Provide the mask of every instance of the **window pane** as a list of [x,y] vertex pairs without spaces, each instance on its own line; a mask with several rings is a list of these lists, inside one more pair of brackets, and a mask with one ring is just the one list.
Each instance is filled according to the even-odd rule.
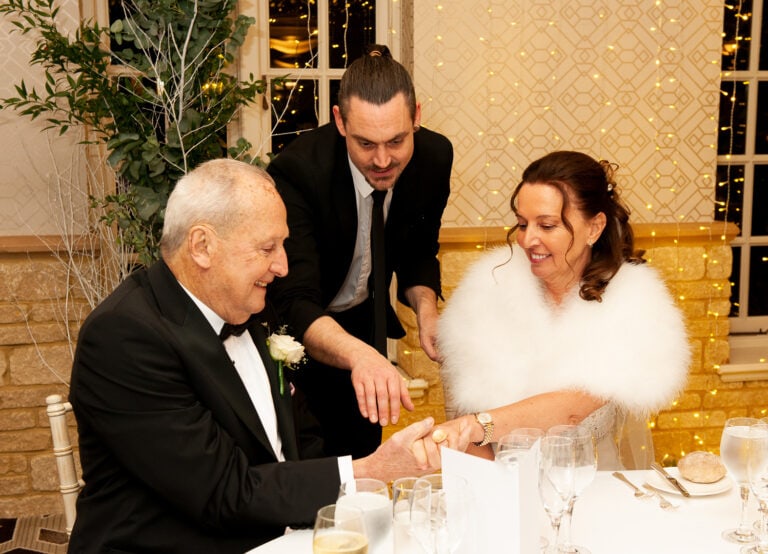
[[317,8],[316,3],[305,0],[272,0],[269,5],[269,27],[270,67],[290,69],[309,67],[316,67],[317,37]]
[[756,164],[754,170],[752,213],[752,221],[751,232],[752,236],[764,236],[768,235],[768,165]]
[[752,13],[752,0],[743,0],[739,2],[726,2],[724,10],[723,36],[722,71],[747,70],[749,66],[749,59]]
[[718,165],[717,170],[717,175],[715,211],[714,217],[716,221],[728,221],[737,224],[740,230],[742,226],[744,177],[744,165]]
[[741,247],[732,247],[732,254],[733,260],[732,271],[730,280],[731,288],[731,310],[729,316],[732,317],[738,317],[740,309],[739,298],[740,289],[739,285],[740,279],[740,273]]
[[755,153],[760,154],[764,154],[768,153],[768,81],[758,81],[758,95],[756,120],[755,141]]
[[737,154],[744,154],[746,141],[747,93],[747,82],[722,81],[721,86],[721,91],[719,111],[718,155]]
[[280,152],[301,132],[317,127],[318,121],[316,114],[316,96],[317,82],[313,80],[287,80],[282,82],[273,82],[271,87],[272,109],[272,126],[273,130],[272,143],[272,151],[275,155]]
[[764,316],[768,315],[768,286],[765,285],[768,283],[768,246],[752,246],[750,258],[749,289],[748,316]]
[[365,45],[375,43],[376,30],[375,25],[375,12],[376,4],[375,0],[366,0],[355,2],[347,0],[330,0],[329,5],[329,59],[331,68],[345,68],[352,61],[361,56]]

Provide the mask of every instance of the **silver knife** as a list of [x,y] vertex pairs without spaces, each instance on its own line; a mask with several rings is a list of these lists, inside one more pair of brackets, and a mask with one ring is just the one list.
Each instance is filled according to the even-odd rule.
[[651,462],[651,467],[658,473],[668,482],[678,490],[679,490],[682,495],[686,497],[690,497],[690,493],[686,489],[680,482],[666,471],[661,465],[656,462]]

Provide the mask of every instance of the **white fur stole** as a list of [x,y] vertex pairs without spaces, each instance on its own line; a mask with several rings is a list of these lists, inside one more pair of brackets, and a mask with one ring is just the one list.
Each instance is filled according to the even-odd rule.
[[548,302],[524,252],[515,245],[513,256],[507,246],[492,250],[471,266],[448,301],[439,320],[439,349],[444,358],[441,375],[448,394],[447,403],[459,413],[470,413],[506,405],[540,393],[562,390],[582,390],[607,401],[611,400],[633,413],[643,416],[667,406],[685,386],[690,358],[690,351],[683,318],[657,272],[649,266],[624,264],[608,285],[601,302],[582,300],[575,288],[556,308]]

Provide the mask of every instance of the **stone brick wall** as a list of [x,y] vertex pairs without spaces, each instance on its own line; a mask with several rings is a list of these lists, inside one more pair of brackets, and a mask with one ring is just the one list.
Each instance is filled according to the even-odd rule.
[[[728,245],[738,232],[733,225],[705,223],[701,224],[642,224],[634,226],[638,248],[646,250],[646,260],[659,269],[686,316],[693,356],[687,388],[673,404],[650,419],[657,459],[670,464],[687,452],[699,449],[717,452],[723,424],[727,418],[742,415],[765,417],[768,404],[768,381],[723,383],[717,373],[717,367],[728,360],[728,320],[730,288],[731,250]],[[402,369],[412,377],[427,380],[428,387],[413,413],[407,413],[399,425],[387,428],[385,437],[410,422],[432,414],[439,422],[445,418],[442,387],[437,364],[428,359],[419,348],[418,336],[412,311],[401,305],[397,311],[406,324],[407,335],[398,345],[399,362]],[[451,228],[441,231],[441,258],[444,294],[447,299],[467,268],[487,247],[504,243],[506,231],[500,228]]]
[[[40,240],[13,238],[0,238],[0,517],[63,512],[63,506],[58,489],[58,480],[44,398],[53,393],[67,395],[72,358],[68,336],[76,331],[78,318],[89,309],[81,299],[65,304],[68,280],[64,265]],[[70,434],[76,443],[75,421],[69,414]],[[64,325],[61,313],[68,313],[71,323]]]

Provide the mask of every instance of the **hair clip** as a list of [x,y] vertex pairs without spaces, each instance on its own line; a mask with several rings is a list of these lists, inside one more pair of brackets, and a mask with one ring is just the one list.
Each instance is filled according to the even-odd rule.
[[607,190],[609,193],[613,191],[614,187],[615,186],[611,183],[608,183],[607,188]]
[[382,56],[382,52],[378,50],[372,50],[369,52],[369,56],[374,57],[380,57]]

